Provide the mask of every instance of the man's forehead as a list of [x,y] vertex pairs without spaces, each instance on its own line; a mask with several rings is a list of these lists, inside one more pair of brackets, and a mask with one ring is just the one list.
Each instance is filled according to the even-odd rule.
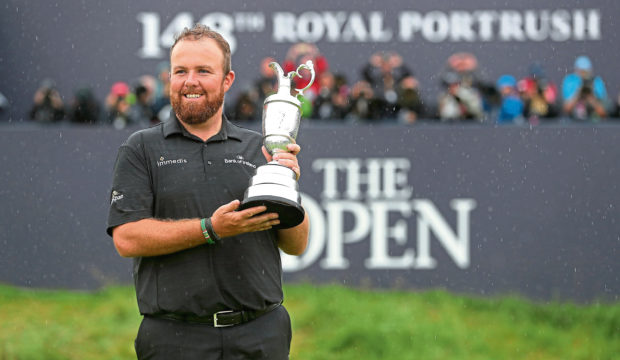
[[171,61],[174,57],[179,55],[179,51],[191,49],[199,52],[209,56],[215,56],[223,58],[223,54],[217,43],[214,39],[204,37],[199,39],[191,38],[185,38],[181,40],[176,44],[172,50],[171,55]]
[[183,50],[188,48],[188,47],[201,49],[209,53],[216,52],[222,55],[222,51],[215,40],[207,37],[202,37],[197,39],[192,37],[188,37],[180,40],[176,44],[172,50],[171,56],[178,52],[177,50],[181,49]]

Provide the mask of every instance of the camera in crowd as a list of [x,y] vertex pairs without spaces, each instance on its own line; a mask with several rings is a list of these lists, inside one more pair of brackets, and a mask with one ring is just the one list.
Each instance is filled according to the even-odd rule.
[[582,97],[586,97],[592,94],[593,92],[593,79],[590,77],[583,79],[583,80],[580,92],[580,96]]

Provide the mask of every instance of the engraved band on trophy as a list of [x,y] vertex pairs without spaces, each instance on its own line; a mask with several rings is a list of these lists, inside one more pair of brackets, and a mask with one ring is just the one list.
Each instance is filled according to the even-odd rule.
[[[263,144],[271,156],[280,150],[286,152],[288,143],[295,143],[301,121],[301,102],[295,97],[311,86],[315,78],[315,73],[312,61],[308,60],[305,64],[300,65],[297,69],[285,75],[279,64],[273,62],[268,65],[277,73],[278,85],[277,92],[265,99],[264,103],[262,123]],[[278,164],[275,160],[257,168],[256,173],[251,179],[250,185],[246,191],[240,209],[263,205],[267,207],[266,212],[274,212],[279,214],[280,224],[273,227],[277,229],[289,228],[299,224],[304,220],[305,212],[301,204],[301,198],[295,172],[291,168]],[[299,93],[295,96],[291,95],[291,81],[296,76],[302,77],[299,72],[302,68],[310,71],[311,78],[308,84],[302,89],[294,89]]]

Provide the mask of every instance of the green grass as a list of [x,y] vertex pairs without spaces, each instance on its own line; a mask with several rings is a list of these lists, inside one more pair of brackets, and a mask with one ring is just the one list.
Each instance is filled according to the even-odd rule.
[[[285,304],[292,316],[294,333],[291,358],[304,360],[395,359],[617,359],[620,352],[620,304],[597,304],[582,306],[566,303],[538,304],[512,297],[486,299],[450,294],[445,292],[365,291],[333,286],[290,285],[285,287]],[[0,286],[0,360],[52,359],[134,359],[133,342],[140,320],[132,287],[113,287],[94,293],[65,291],[31,290]]]

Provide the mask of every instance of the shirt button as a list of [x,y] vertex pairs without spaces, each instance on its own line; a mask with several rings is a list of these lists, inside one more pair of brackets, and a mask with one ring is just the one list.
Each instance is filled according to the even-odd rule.
[[212,162],[211,161],[207,161],[207,163],[208,165],[212,165]]

